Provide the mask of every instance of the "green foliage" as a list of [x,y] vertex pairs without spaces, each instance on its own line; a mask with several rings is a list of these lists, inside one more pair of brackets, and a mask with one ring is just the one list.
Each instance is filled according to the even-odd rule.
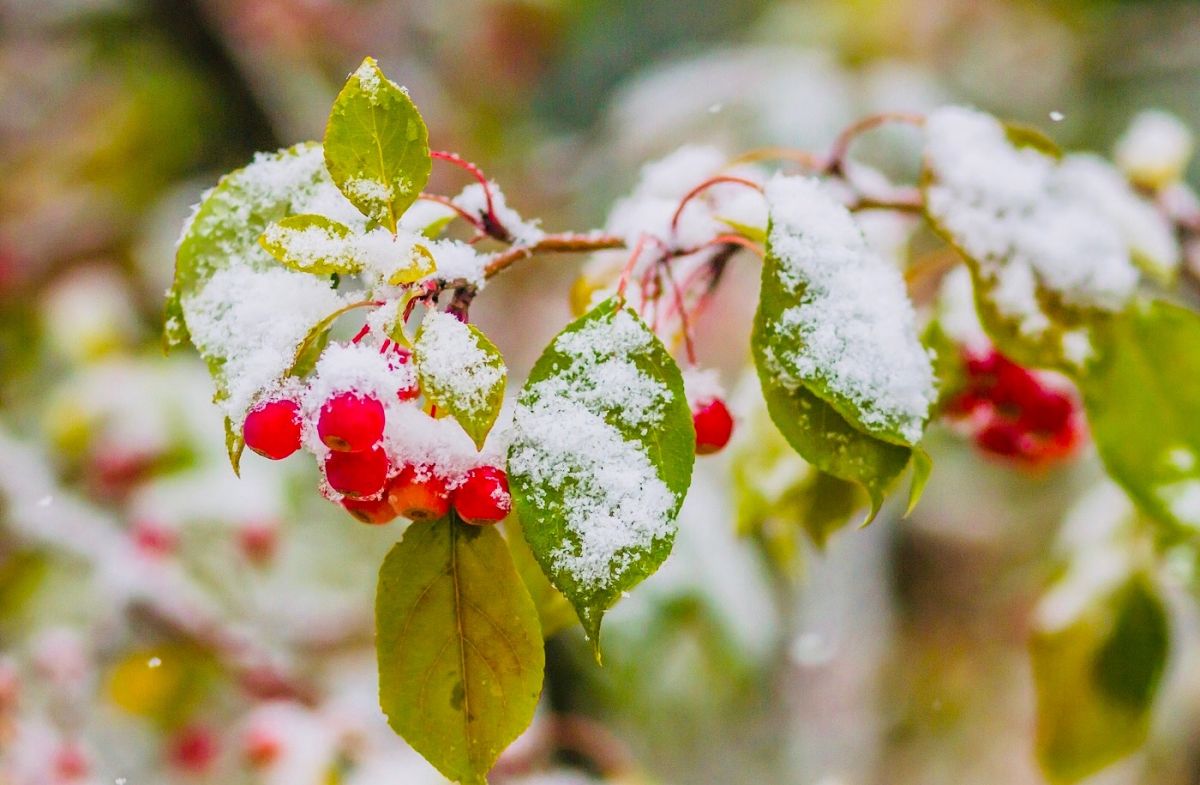
[[474,325],[461,322],[452,317],[443,317],[437,321],[437,337],[429,341],[429,328],[423,325],[414,342],[414,359],[421,391],[438,412],[453,416],[480,449],[499,415],[503,403],[507,374],[503,357],[497,347]]
[[471,527],[452,517],[433,522],[412,524],[384,561],[380,571],[376,605],[377,647],[381,705],[393,729],[449,779],[471,785],[486,785],[486,774],[505,747],[524,731],[533,718],[542,685],[544,654],[536,609],[515,568],[508,548],[495,527]]
[[417,197],[427,181],[431,170],[427,129],[417,109],[404,89],[387,79],[372,58],[368,57],[350,78],[335,100],[325,133],[324,150],[327,167],[334,183],[361,212],[395,233],[398,219]]
[[799,304],[800,295],[782,281],[782,263],[768,246],[763,268],[759,305],[755,316],[751,347],[770,416],[789,443],[800,455],[819,469],[843,480],[859,483],[867,492],[871,502],[870,520],[877,513],[890,486],[906,465],[912,451],[897,426],[866,429],[859,403],[839,394],[818,374],[798,374],[804,383],[794,387],[783,382],[774,368],[775,362],[794,356],[795,349],[785,331],[779,329],[784,313]]
[[1142,746],[1149,730],[1150,710],[1168,654],[1168,631],[1165,607],[1145,576],[1136,575],[1095,603],[1069,626],[1051,632],[1037,631],[1031,643],[1038,707],[1036,739],[1038,759],[1050,780],[1069,784],[1085,778]]
[[505,537],[517,571],[529,592],[537,610],[543,636],[548,639],[555,634],[578,623],[578,619],[570,603],[549,581],[529,548],[516,517],[511,517],[504,523]]
[[[188,336],[186,317],[188,299],[200,291],[214,274],[235,264],[246,264],[255,269],[266,269],[274,263],[271,256],[256,242],[267,227],[291,213],[293,200],[301,194],[261,188],[247,167],[223,176],[215,188],[207,193],[186,227],[177,250],[174,280],[167,297],[164,341],[168,350]],[[224,368],[226,358],[210,346],[196,345],[216,385],[215,401],[226,399],[228,382]],[[230,460],[236,473],[243,446],[241,436],[227,417],[226,424],[226,442]],[[312,150],[313,145],[307,142],[261,158],[256,161],[282,161],[298,157]],[[297,184],[297,188],[316,186],[327,178],[323,168],[315,167]]]
[[799,554],[799,535],[803,531],[817,547],[823,547],[832,534],[846,525],[854,514],[866,505],[867,499],[857,484],[833,476],[814,467],[801,458],[770,420],[764,404],[745,413],[739,427],[741,432],[732,446],[731,468],[738,534],[755,539],[771,563],[784,574],[794,574]]
[[1109,474],[1120,483],[1142,510],[1165,524],[1193,532],[1200,524],[1200,422],[1200,318],[1188,309],[1162,302],[1140,302],[1096,330],[1096,357],[1078,380],[1094,439]]
[[[647,458],[657,476],[675,498],[667,514],[673,523],[689,486],[695,457],[695,437],[690,410],[685,399],[681,372],[660,340],[621,300],[612,297],[566,327],[536,362],[518,400],[521,407],[536,406],[540,394],[536,387],[549,380],[562,384],[567,402],[598,417]],[[619,499],[595,499],[594,494],[607,490],[590,475],[587,465],[563,465],[551,475],[534,476],[517,456],[539,452],[545,446],[519,428],[509,453],[509,475],[515,507],[531,550],[552,584],[570,600],[598,654],[599,632],[603,615],[625,592],[656,571],[671,551],[675,530],[642,546],[621,549],[609,566],[608,580],[598,582],[577,576],[558,559],[559,552],[581,554],[587,534],[569,527],[568,520],[583,495],[593,495],[588,502],[615,505],[629,513]],[[616,334],[615,320],[629,318],[642,339],[639,346],[615,358],[633,364],[640,376],[659,384],[669,392],[659,403],[662,416],[652,425],[632,421],[625,405],[600,404],[587,390],[604,381],[587,377],[598,360],[614,359],[605,339]],[[560,339],[583,330],[598,330],[593,356],[582,357],[561,350]]]
[[284,265],[296,271],[320,275],[359,273],[363,265],[355,257],[348,239],[351,233],[350,228],[338,222],[319,215],[306,214],[290,216],[268,227],[260,238],[260,243],[274,257]]

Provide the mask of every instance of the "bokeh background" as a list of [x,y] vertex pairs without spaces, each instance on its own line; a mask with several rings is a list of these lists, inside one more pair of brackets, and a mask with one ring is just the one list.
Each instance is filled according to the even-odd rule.
[[[1107,151],[1137,110],[1156,106],[1200,127],[1200,3],[941,0],[774,1],[770,0],[0,0],[0,785],[231,783],[383,785],[442,781],[383,726],[374,695],[371,613],[376,568],[400,527],[363,528],[317,496],[311,466],[248,459],[240,481],[228,469],[206,373],[188,350],[164,359],[157,336],[179,228],[201,191],[256,152],[320,137],[331,100],[347,75],[368,53],[411,91],[429,126],[432,144],[481,163],[520,211],[554,229],[600,226],[612,199],[631,188],[641,164],[688,142],[716,144],[731,152],[772,145],[824,150],[840,128],[865,113],[964,102],[1045,128],[1063,146]],[[596,669],[575,628],[549,639],[546,702],[532,731],[503,761],[496,782],[793,783],[800,785],[1025,785],[1044,781],[1033,760],[1033,692],[1027,650],[1030,610],[1061,564],[1053,542],[1064,515],[1100,476],[1090,450],[1069,465],[1030,475],[986,460],[945,430],[932,432],[937,471],[917,515],[902,522],[892,507],[869,529],[840,531],[823,552],[802,544],[788,570],[737,535],[732,473],[745,450],[703,461],[671,561],[610,617],[604,670]],[[1096,778],[1096,783],[1200,783],[1200,677],[1186,553],[1168,578],[1175,646],[1147,747]],[[567,293],[582,260],[550,257],[522,265],[492,285],[472,313],[521,375],[570,314]],[[737,266],[699,329],[700,356],[735,388],[743,374],[757,269]],[[914,167],[913,140],[899,133],[863,145],[862,155],[902,174]],[[455,193],[462,173],[437,168],[430,190]]]

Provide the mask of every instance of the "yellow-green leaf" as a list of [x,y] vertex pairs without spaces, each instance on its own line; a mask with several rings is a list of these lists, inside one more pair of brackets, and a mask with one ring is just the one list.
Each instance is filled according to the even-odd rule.
[[1111,477],[1120,483],[1142,510],[1161,522],[1192,534],[1200,529],[1200,391],[1200,315],[1174,304],[1141,301],[1096,329],[1096,358],[1077,379],[1084,401],[1089,424],[1100,455]]
[[380,571],[376,603],[377,647],[381,705],[392,728],[446,777],[466,785],[486,785],[486,775],[502,751],[530,725],[540,695],[544,665],[543,643],[535,607],[513,564],[509,550],[495,527],[473,527],[452,518],[412,524],[385,559]]
[[1167,658],[1169,633],[1165,608],[1149,580],[1136,574],[1091,605],[1068,625],[1051,631],[1037,630],[1030,644],[1037,697],[1036,747],[1038,759],[1048,778],[1057,783],[1073,783],[1087,777],[1140,748],[1149,730],[1150,712]]
[[432,253],[426,246],[416,242],[412,247],[412,255],[409,260],[409,264],[393,271],[387,281],[390,286],[398,286],[413,283],[436,272],[436,262]]
[[349,79],[336,99],[329,118],[324,141],[325,161],[334,183],[361,212],[394,233],[400,216],[415,200],[427,181],[431,170],[427,129],[417,109],[404,89],[387,79],[373,59],[368,57]]
[[432,310],[427,313],[414,342],[414,360],[422,393],[440,412],[454,417],[480,449],[498,416],[503,402],[507,374],[502,355],[492,342],[475,326],[462,322],[452,314]]
[[279,261],[286,266],[300,272],[322,275],[358,273],[362,268],[362,264],[355,256],[350,227],[319,215],[306,214],[290,216],[268,226],[260,238],[261,245]]

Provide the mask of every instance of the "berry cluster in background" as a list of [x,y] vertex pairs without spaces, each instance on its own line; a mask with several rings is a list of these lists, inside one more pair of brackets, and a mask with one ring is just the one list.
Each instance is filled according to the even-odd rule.
[[993,348],[984,350],[964,349],[962,363],[965,376],[963,387],[947,401],[945,415],[967,432],[981,451],[1032,467],[1042,466],[1074,456],[1083,441],[1085,430],[1082,411],[1069,385],[1048,374],[1039,374],[1017,364]]

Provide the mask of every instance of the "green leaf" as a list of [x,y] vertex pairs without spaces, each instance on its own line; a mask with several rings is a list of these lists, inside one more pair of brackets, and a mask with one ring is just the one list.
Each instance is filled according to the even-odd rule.
[[905,513],[905,517],[911,515],[922,497],[932,471],[932,460],[928,453],[922,448],[918,447],[914,449],[911,463],[913,470],[908,502]]
[[1036,747],[1039,761],[1047,776],[1056,783],[1077,782],[1140,748],[1147,736],[1152,706],[1168,655],[1169,631],[1165,607],[1147,578],[1136,574],[1096,601],[1069,625],[1052,631],[1038,630],[1030,642],[1037,699]]
[[[827,230],[830,234],[853,233],[858,245],[842,244],[841,236],[833,240],[811,232],[805,223],[811,219],[791,203],[797,200],[832,199],[823,192],[801,191],[776,197],[768,190],[768,200],[777,199],[781,204],[771,206],[772,216],[761,279],[760,299],[754,322],[752,348],[760,379],[791,389],[802,389],[818,398],[862,436],[908,448],[918,441],[927,417],[927,405],[918,413],[904,402],[890,400],[890,396],[862,374],[843,373],[840,365],[872,362],[873,357],[828,357],[829,349],[817,343],[875,351],[882,360],[884,336],[872,336],[879,344],[856,339],[861,330],[875,328],[903,329],[904,323],[832,325],[819,320],[866,320],[868,305],[851,300],[861,293],[856,290],[834,290],[830,287],[846,285],[825,269],[813,270],[818,265],[855,264],[856,275],[869,276],[880,292],[895,293],[895,301],[889,301],[884,294],[869,306],[876,310],[889,307],[911,309],[898,276],[891,278],[885,261],[873,257],[849,214],[839,205],[831,203],[827,210],[833,217],[815,211],[826,207],[818,204],[813,211],[826,220],[843,219],[846,225]],[[910,345],[900,349],[914,361],[893,369],[904,374],[926,374],[932,391],[932,372],[914,329]],[[831,255],[816,262],[788,259],[791,248],[780,254],[776,246],[782,240],[815,248],[815,253]],[[907,383],[899,378],[893,382],[899,386]]]
[[397,286],[413,283],[436,272],[436,261],[431,251],[424,245],[417,243],[412,246],[412,255],[408,261],[409,265],[399,267],[391,273],[387,280],[388,285]]
[[334,183],[361,212],[395,233],[399,216],[413,203],[429,178],[431,167],[427,129],[417,109],[404,89],[387,79],[372,58],[368,57],[350,78],[335,100],[327,125],[324,142],[326,164]]
[[[306,143],[271,154],[260,154],[251,165],[228,174],[206,194],[185,227],[177,250],[174,281],[167,298],[164,339],[169,348],[189,336],[188,322],[194,301],[215,274],[236,267],[263,272],[277,267],[276,261],[258,244],[258,238],[268,226],[292,213],[295,205],[302,204],[323,186],[330,187],[318,144]],[[200,339],[196,347],[207,366],[217,388],[214,398],[218,403],[228,398],[227,358],[220,345],[209,346]],[[242,445],[233,422],[227,418],[226,427],[230,461],[236,469]]]
[[348,304],[338,309],[325,317],[310,329],[298,347],[286,375],[292,377],[303,377],[312,371],[321,354],[328,343],[330,332],[334,324],[339,317],[352,310],[363,307],[373,306],[375,302],[367,300]]
[[530,594],[537,611],[543,636],[548,639],[558,632],[578,623],[578,619],[570,603],[548,580],[526,542],[519,523],[515,517],[510,517],[504,524],[504,532],[516,569]]
[[1194,534],[1200,527],[1200,394],[1200,315],[1180,306],[1157,301],[1136,303],[1122,315],[1113,318],[1096,330],[1096,357],[1078,380],[1096,446],[1109,474],[1121,485],[1144,512],[1162,522]]
[[837,478],[812,466],[799,456],[771,421],[765,403],[745,408],[733,445],[731,467],[738,534],[753,538],[774,567],[786,576],[795,576],[800,555],[801,531],[819,548],[823,548],[831,535],[846,525],[854,514],[866,505],[865,494],[856,483]]
[[452,314],[432,310],[427,313],[414,342],[414,359],[420,387],[427,400],[443,413],[454,417],[480,449],[498,416],[503,402],[507,371],[501,354],[492,342],[475,326],[462,322]]
[[533,717],[542,685],[544,654],[536,610],[496,527],[472,527],[452,518],[412,524],[386,558],[380,570],[376,603],[377,648],[381,705],[393,729],[449,779],[469,785],[486,785],[486,775],[502,751],[527,728]]
[[870,510],[865,522],[870,522],[878,512],[890,487],[908,464],[912,449],[879,440],[859,432],[828,404],[804,388],[790,390],[759,373],[769,414],[782,435],[799,454],[819,469],[841,479],[856,483],[866,491],[870,501]]
[[362,268],[362,263],[355,258],[350,228],[338,222],[319,215],[306,214],[290,216],[269,226],[260,238],[260,242],[267,251],[285,266],[300,272],[322,275],[358,273]]
[[549,346],[534,366],[518,400],[508,466],[515,507],[531,550],[551,582],[572,602],[598,655],[599,631],[604,612],[626,592],[656,570],[669,554],[675,536],[675,519],[692,477],[695,437],[680,371],[659,339],[622,301],[612,297],[572,323]]
[[226,417],[224,420],[225,438],[225,444],[230,462],[235,475],[240,476],[240,462],[245,446],[245,442],[243,436],[234,425],[230,418]]

